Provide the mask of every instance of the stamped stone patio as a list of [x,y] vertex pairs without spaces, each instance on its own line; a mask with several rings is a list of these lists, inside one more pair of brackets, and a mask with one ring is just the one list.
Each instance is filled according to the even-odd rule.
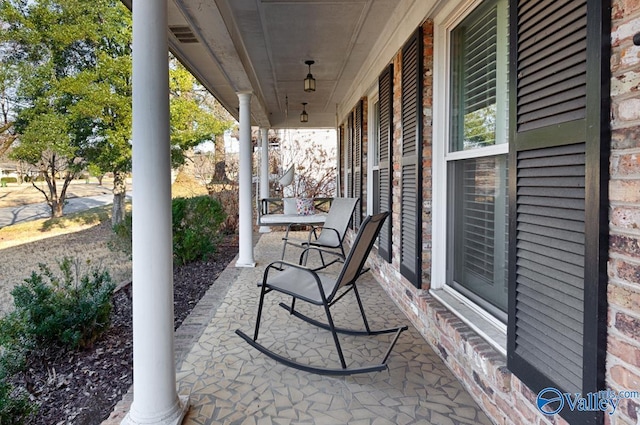
[[[178,394],[190,396],[190,408],[184,424],[347,424],[351,425],[458,424],[492,424],[408,320],[393,303],[369,273],[361,277],[359,288],[371,327],[375,329],[406,324],[410,329],[402,334],[388,361],[389,371],[342,377],[321,376],[293,369],[277,363],[248,345],[234,331],[239,327],[252,336],[260,290],[256,284],[261,280],[264,267],[280,253],[281,232],[260,235],[255,250],[256,268],[237,269],[231,263],[176,334],[178,360],[177,377]],[[263,316],[259,341],[275,351],[292,356],[301,362],[305,361],[337,368],[339,364],[330,334],[291,316],[277,304],[288,299],[274,292],[267,295]],[[383,357],[390,339],[389,334],[373,337],[341,336],[340,340],[349,366],[366,365]],[[362,326],[353,294],[349,294],[331,309],[337,326]],[[130,394],[120,404],[105,424],[116,424],[121,419],[131,398]],[[297,303],[298,307],[310,315],[322,312],[320,308]]]

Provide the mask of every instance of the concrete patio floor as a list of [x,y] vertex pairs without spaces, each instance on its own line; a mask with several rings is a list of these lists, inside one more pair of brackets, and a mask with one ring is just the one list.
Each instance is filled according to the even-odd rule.
[[[402,334],[388,361],[389,371],[341,377],[321,376],[289,368],[274,361],[250,346],[234,333],[237,327],[253,335],[259,292],[257,284],[261,279],[264,267],[280,254],[282,233],[261,234],[255,249],[256,268],[237,268],[231,263],[176,334],[178,394],[190,396],[190,408],[183,424],[347,424],[351,425],[458,424],[492,424],[489,420],[405,316],[399,310],[369,273],[361,276],[359,288],[370,325],[373,329],[409,324],[409,329]],[[267,295],[258,341],[275,351],[293,356],[300,361],[337,368],[339,364],[330,333],[291,316],[276,304],[288,298],[274,292]],[[340,335],[348,366],[372,364],[383,357],[391,337],[387,335],[372,337],[356,337]],[[336,325],[359,327],[362,323],[353,294],[349,294],[331,309]],[[127,410],[131,397],[130,393],[118,406],[106,424],[117,424]],[[306,306],[301,301],[297,306],[310,315],[324,314],[319,307]],[[291,249],[291,259],[296,257]]]

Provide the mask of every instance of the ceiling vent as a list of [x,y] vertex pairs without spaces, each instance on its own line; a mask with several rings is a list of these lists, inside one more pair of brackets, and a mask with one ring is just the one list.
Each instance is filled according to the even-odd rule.
[[184,43],[198,43],[198,40],[194,34],[188,26],[170,26],[169,28],[171,32],[179,42]]

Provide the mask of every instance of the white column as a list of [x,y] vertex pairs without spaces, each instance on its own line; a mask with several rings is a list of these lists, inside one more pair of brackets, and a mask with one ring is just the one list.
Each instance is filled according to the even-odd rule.
[[134,398],[130,411],[122,424],[180,424],[186,412],[189,399],[177,397],[174,350],[173,283],[172,248],[171,200],[168,72],[167,19],[167,0],[133,2],[133,200],[133,326]]
[[252,203],[252,154],[250,110],[251,93],[244,92],[238,93],[239,101],[239,124],[240,128],[239,135],[240,136],[239,161],[239,253],[236,267],[254,267],[255,263],[253,253],[253,226]]
[[[260,182],[260,198],[267,198],[270,196],[269,185],[269,164],[268,141],[268,128],[262,128],[261,131],[262,140],[261,155]],[[259,230],[261,234],[262,233],[267,233],[271,231],[270,226],[261,226]]]

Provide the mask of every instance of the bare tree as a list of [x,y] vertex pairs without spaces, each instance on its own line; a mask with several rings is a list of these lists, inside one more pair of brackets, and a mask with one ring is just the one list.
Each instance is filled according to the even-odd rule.
[[335,148],[329,147],[309,137],[303,139],[296,139],[283,142],[280,147],[281,167],[286,167],[295,163],[295,175],[293,184],[286,191],[294,197],[329,197],[334,196],[336,175],[335,161],[336,155]]

